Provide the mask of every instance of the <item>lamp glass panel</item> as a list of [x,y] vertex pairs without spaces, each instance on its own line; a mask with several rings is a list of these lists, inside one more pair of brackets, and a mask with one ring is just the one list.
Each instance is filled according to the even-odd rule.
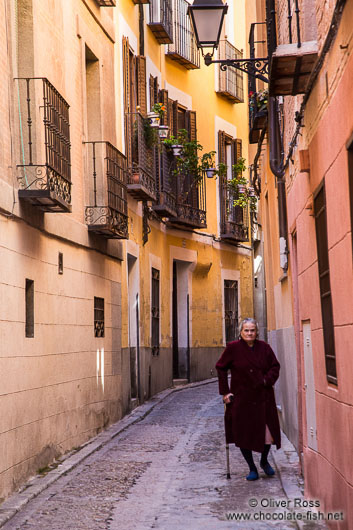
[[220,33],[220,25],[222,21],[223,7],[219,9],[205,9],[199,10],[195,9],[193,13],[195,24],[196,29],[198,36],[199,41],[201,45],[204,43],[215,43],[218,41],[218,37]]

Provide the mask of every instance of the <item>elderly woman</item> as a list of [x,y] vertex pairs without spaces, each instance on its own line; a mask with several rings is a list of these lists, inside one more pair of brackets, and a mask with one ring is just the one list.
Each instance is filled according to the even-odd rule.
[[[258,333],[258,324],[253,318],[245,318],[240,325],[240,340],[228,343],[221,357],[216,365],[219,381],[219,391],[223,396],[223,401],[227,404],[225,418],[225,426],[227,443],[235,443],[240,449],[250,469],[247,480],[256,480],[260,477],[253,459],[252,451],[261,453],[260,465],[266,475],[272,476],[275,472],[267,460],[271,444],[280,447],[280,429],[274,395],[273,386],[279,376],[280,365],[271,347],[266,343],[257,339]],[[228,382],[228,369],[231,373],[230,389]]]

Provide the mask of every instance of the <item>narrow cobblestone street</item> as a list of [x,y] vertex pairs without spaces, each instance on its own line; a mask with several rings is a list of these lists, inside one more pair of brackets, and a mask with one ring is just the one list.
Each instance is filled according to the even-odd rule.
[[[292,513],[293,503],[289,504],[283,486],[285,478],[271,456],[271,462],[277,466],[276,476],[269,478],[260,472],[260,480],[250,483],[245,480],[247,469],[237,449],[231,446],[231,480],[226,479],[223,421],[223,406],[217,391],[217,385],[215,381],[207,384],[188,387],[168,394],[162,399],[155,398],[153,407],[149,413],[111,439],[72,469],[61,475],[57,480],[29,502],[3,526],[4,530],[106,530],[185,529],[250,528],[263,529],[277,527],[282,529],[297,528],[323,528],[317,523],[296,523],[292,521],[267,520],[271,510],[262,499],[271,499],[282,502],[284,507],[271,509],[286,518]],[[292,496],[301,498],[297,463],[289,461],[287,470],[282,471],[292,476]],[[227,520],[227,514],[232,512],[248,514],[251,520],[239,522]],[[2,509],[8,509],[15,496]],[[57,468],[50,473],[59,473]]]

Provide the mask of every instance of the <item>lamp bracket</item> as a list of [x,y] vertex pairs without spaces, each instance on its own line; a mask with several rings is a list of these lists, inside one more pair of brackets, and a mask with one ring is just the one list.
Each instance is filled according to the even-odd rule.
[[211,54],[206,54],[204,57],[205,64],[208,66],[211,64],[216,63],[220,64],[221,71],[226,71],[228,67],[232,67],[242,71],[247,74],[260,80],[267,83],[269,82],[268,75],[269,77],[269,62],[268,58],[235,59],[227,59],[213,60]]

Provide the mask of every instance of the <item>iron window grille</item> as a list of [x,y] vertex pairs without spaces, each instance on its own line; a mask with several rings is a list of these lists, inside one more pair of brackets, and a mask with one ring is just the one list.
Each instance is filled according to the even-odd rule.
[[189,4],[184,0],[173,0],[173,43],[168,45],[168,49],[166,55],[174,60],[188,69],[193,69],[200,68],[200,53],[196,45],[196,41],[190,24],[190,20],[187,11]]
[[237,336],[238,314],[238,282],[234,280],[224,280],[224,305],[225,327],[225,337],[226,343],[236,340]]
[[[16,166],[20,172],[18,179],[20,184],[19,197],[28,200],[47,212],[71,211],[71,169],[70,148],[69,105],[51,83],[45,78],[17,78],[19,123],[21,163]],[[40,96],[40,83],[42,87],[42,96]]]
[[[244,101],[243,78],[243,72],[232,67],[227,67],[224,71],[219,67],[219,87],[217,92],[231,101],[239,103]],[[220,59],[234,59],[239,60],[243,58],[243,53],[238,50],[227,40],[223,40],[219,42],[218,55]]]
[[325,187],[324,183],[314,199],[314,206],[316,233],[319,279],[322,319],[327,381],[337,385],[336,357],[335,350],[332,298],[330,282],[329,256],[328,247],[327,223]]
[[152,335],[151,339],[152,343],[152,355],[159,355],[160,341],[160,271],[152,267],[152,285],[151,308],[152,330]]
[[91,205],[86,207],[85,216],[86,223],[90,230],[109,238],[122,239],[128,238],[128,218],[127,195],[127,166],[126,157],[108,142],[100,141],[96,142],[85,142],[89,151],[88,155],[89,173],[92,177],[91,181],[90,198]]
[[104,337],[105,333],[104,318],[104,298],[94,297],[94,336],[98,338]]
[[169,44],[173,42],[173,23],[172,4],[172,0],[151,0],[150,4],[149,13],[149,21],[148,25],[155,37],[157,41],[161,44]]

